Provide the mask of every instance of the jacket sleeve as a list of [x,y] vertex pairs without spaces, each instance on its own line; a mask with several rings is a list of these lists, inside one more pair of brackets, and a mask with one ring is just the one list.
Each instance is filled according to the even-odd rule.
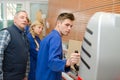
[[65,70],[66,60],[62,60],[62,54],[63,56],[62,52],[63,54],[62,50],[63,52],[62,47],[62,42],[60,37],[56,37],[54,36],[50,41],[49,47],[50,45],[49,52],[49,57],[48,66],[52,71],[61,72],[65,71],[66,69]]

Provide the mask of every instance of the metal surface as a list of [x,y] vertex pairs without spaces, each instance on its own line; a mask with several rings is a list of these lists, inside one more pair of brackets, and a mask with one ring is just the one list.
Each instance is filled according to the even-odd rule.
[[82,80],[120,80],[120,62],[120,15],[118,14],[110,13],[98,12],[93,15],[88,23],[86,31],[83,42],[81,50],[81,59],[79,75],[80,76],[84,79]]

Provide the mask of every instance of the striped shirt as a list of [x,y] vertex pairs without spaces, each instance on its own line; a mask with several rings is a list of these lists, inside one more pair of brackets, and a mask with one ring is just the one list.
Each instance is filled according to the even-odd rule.
[[11,39],[10,37],[10,33],[6,30],[1,30],[0,33],[0,80],[3,80],[3,76],[2,67],[2,63],[4,51],[6,48]]

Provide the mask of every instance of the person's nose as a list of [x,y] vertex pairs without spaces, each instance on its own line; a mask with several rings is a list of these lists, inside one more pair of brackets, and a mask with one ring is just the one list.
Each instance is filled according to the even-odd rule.
[[71,30],[71,26],[68,26],[68,29]]
[[28,23],[26,18],[24,18],[24,22],[27,24]]

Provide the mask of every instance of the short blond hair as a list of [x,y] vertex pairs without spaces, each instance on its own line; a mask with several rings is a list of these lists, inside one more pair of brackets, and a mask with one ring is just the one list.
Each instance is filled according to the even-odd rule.
[[41,22],[37,20],[33,22],[30,26],[30,33],[31,33],[33,37],[35,37],[33,29],[33,27],[39,25],[43,27],[44,27],[44,26],[43,22]]

